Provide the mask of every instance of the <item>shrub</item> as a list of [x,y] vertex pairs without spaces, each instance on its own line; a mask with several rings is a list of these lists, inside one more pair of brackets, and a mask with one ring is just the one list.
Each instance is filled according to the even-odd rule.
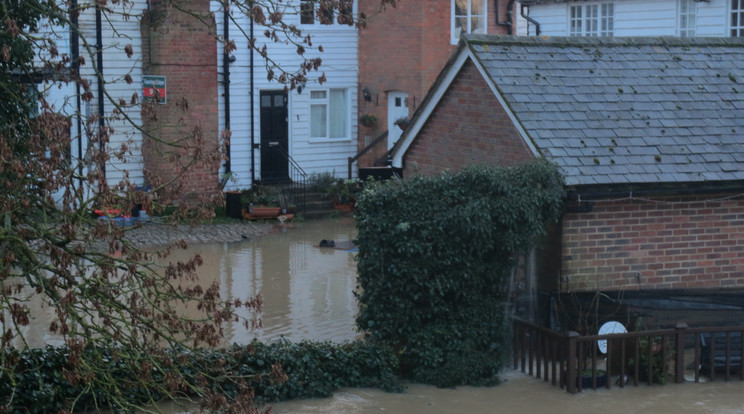
[[375,185],[361,195],[357,203],[359,293],[360,311],[356,323],[372,342],[392,347],[399,354],[402,376],[418,381],[442,386],[491,384],[497,382],[505,347],[505,298],[502,289],[518,254],[529,250],[544,231],[546,222],[558,220],[562,211],[563,181],[556,168],[546,161],[537,161],[512,169],[472,167],[458,173],[445,173],[435,177],[419,177]]
[[[152,378],[140,378],[140,369],[135,369],[139,360],[125,349],[85,349],[86,353],[96,355],[102,359],[120,382],[119,391],[130,401],[145,404],[168,396],[152,393],[144,384],[164,383],[175,376],[182,376],[198,383],[205,381],[207,389],[223,394],[229,398],[239,398],[241,387],[254,389],[256,402],[268,402],[299,398],[327,397],[341,387],[372,387],[390,391],[399,391],[397,359],[391,350],[362,342],[335,344],[327,342],[308,342],[294,343],[280,341],[269,344],[255,342],[249,345],[237,345],[224,349],[213,350],[205,349],[195,352],[173,351],[178,363],[171,367],[152,367]],[[66,347],[48,347],[41,349],[30,349],[22,352],[12,351],[7,356],[23,361],[12,370],[0,370],[0,412],[21,413],[41,413],[58,412],[75,400],[75,412],[105,406],[115,401],[101,383],[81,379],[72,381],[64,373],[69,371],[70,350]],[[172,390],[178,396],[195,397],[192,390]],[[242,378],[241,384],[234,378]],[[127,408],[117,407],[123,412]]]

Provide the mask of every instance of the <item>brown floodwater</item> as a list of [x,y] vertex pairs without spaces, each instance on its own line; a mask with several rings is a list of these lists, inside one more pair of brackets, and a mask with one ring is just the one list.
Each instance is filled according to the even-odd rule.
[[[297,341],[305,339],[339,342],[350,341],[358,334],[355,329],[356,301],[353,293],[356,286],[356,264],[351,243],[357,232],[352,219],[342,218],[333,220],[319,220],[280,226],[277,232],[240,242],[194,245],[169,257],[171,261],[182,260],[199,253],[204,263],[198,270],[200,283],[207,285],[218,280],[223,298],[248,298],[259,293],[263,300],[262,318],[263,328],[247,331],[240,322],[227,329],[225,342],[245,344],[253,340],[271,341],[281,338]],[[321,240],[333,240],[338,248],[319,248]],[[250,320],[253,315],[240,309],[237,314]]]
[[504,382],[498,386],[485,388],[461,387],[454,389],[438,389],[434,387],[415,384],[409,385],[406,393],[394,394],[368,389],[346,389],[337,393],[331,398],[292,401],[275,404],[272,411],[277,414],[313,414],[317,413],[334,414],[411,413],[443,414],[448,413],[488,414],[493,413],[535,413],[568,414],[586,413],[619,414],[639,413],[668,414],[702,413],[731,414],[744,412],[744,383],[738,381],[695,384],[691,383],[606,389],[571,395],[560,389],[516,371],[508,370],[503,375]]
[[[280,228],[275,233],[236,243],[194,245],[168,259],[175,260],[199,253],[205,261],[199,272],[202,283],[220,282],[222,297],[248,297],[260,292],[264,300],[262,316],[264,328],[249,332],[239,324],[228,328],[226,342],[248,343],[255,338],[268,342],[283,337],[293,341],[310,340],[350,341],[358,335],[354,322],[357,306],[353,292],[356,286],[356,265],[353,251],[317,247],[321,240],[333,240],[337,244],[349,243],[357,235],[353,221],[348,219],[303,222]],[[636,413],[670,414],[685,413],[744,413],[744,382],[693,383],[591,390],[573,395],[516,371],[507,370],[503,375],[504,384],[487,388],[459,387],[455,389],[441,389],[411,383],[405,392],[397,394],[368,389],[347,389],[339,391],[330,398],[293,401],[273,404],[273,412],[290,414],[335,413],[361,414],[374,413],[546,413],[568,414],[585,413],[619,414]],[[46,333],[45,312],[40,312],[31,336],[40,344],[55,342]],[[170,413],[190,412],[188,408],[165,403],[160,409]]]

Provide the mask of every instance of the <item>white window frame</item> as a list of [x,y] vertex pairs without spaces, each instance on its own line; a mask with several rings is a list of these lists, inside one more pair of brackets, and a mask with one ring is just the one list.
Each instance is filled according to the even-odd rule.
[[[300,0],[299,2],[298,13],[300,25],[305,27],[326,28],[332,28],[336,29],[345,28],[350,28],[354,29],[354,25],[339,24],[337,18],[338,10],[334,10],[333,13],[332,22],[327,24],[322,24],[316,15],[317,0]],[[308,4],[313,5],[313,23],[302,23],[303,5]],[[357,5],[356,0],[353,1],[352,17],[356,16],[356,9]]]
[[696,33],[697,2],[693,0],[678,0],[678,36],[683,37],[695,37]]
[[744,0],[731,0],[727,13],[729,30],[728,32],[730,37],[744,37]]
[[[351,103],[349,88],[328,88],[326,89],[313,89],[308,92],[309,102],[309,133],[311,141],[326,141],[349,140],[351,136],[351,124],[350,120],[351,116]],[[331,108],[331,92],[343,92],[344,101],[343,106],[343,133],[339,136],[332,136],[331,129],[332,118],[339,113],[338,108]],[[313,123],[315,122],[313,115],[313,106],[320,107],[325,106],[325,130],[322,134],[314,133]],[[323,97],[312,97],[320,92],[326,93]]]
[[[488,0],[461,0],[463,1],[467,1],[467,15],[456,15],[456,0],[451,0],[451,43],[456,45],[459,41],[460,34],[465,33],[472,33],[472,21],[473,17],[482,16],[483,20],[483,34],[487,34],[488,22]],[[468,24],[467,30],[457,34],[456,21],[458,17],[466,17]],[[472,2],[482,2],[483,14],[481,15],[472,15]]]
[[592,3],[580,5],[568,5],[568,35],[572,37],[584,36],[591,37],[614,37],[614,3],[609,2],[607,3]]

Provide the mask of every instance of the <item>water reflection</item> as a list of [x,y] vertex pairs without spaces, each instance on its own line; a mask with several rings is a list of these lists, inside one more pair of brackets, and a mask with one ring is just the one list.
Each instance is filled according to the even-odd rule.
[[[283,337],[293,341],[307,340],[327,340],[338,342],[352,340],[356,334],[354,321],[357,310],[356,300],[353,294],[356,284],[356,265],[353,252],[341,249],[318,248],[318,244],[323,239],[334,240],[337,245],[349,244],[355,236],[355,227],[352,219],[340,219],[305,222],[282,228],[279,232],[236,243],[194,245],[168,259],[172,261],[187,258],[198,252],[205,262],[199,269],[200,279],[204,285],[219,280],[222,298],[247,298],[259,292],[264,300],[262,316],[263,328],[248,332],[241,324],[236,324],[227,331],[226,343],[247,343],[255,338],[268,341]],[[248,318],[252,316],[242,309],[239,315]]]

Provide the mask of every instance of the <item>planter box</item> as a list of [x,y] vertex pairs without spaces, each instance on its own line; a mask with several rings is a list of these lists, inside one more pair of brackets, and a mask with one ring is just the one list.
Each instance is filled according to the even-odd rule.
[[334,208],[343,214],[347,214],[352,212],[353,210],[354,205],[351,203],[343,203],[345,204],[339,203],[334,203]]
[[258,207],[250,206],[249,209],[249,214],[255,217],[278,217],[281,212],[281,207]]

